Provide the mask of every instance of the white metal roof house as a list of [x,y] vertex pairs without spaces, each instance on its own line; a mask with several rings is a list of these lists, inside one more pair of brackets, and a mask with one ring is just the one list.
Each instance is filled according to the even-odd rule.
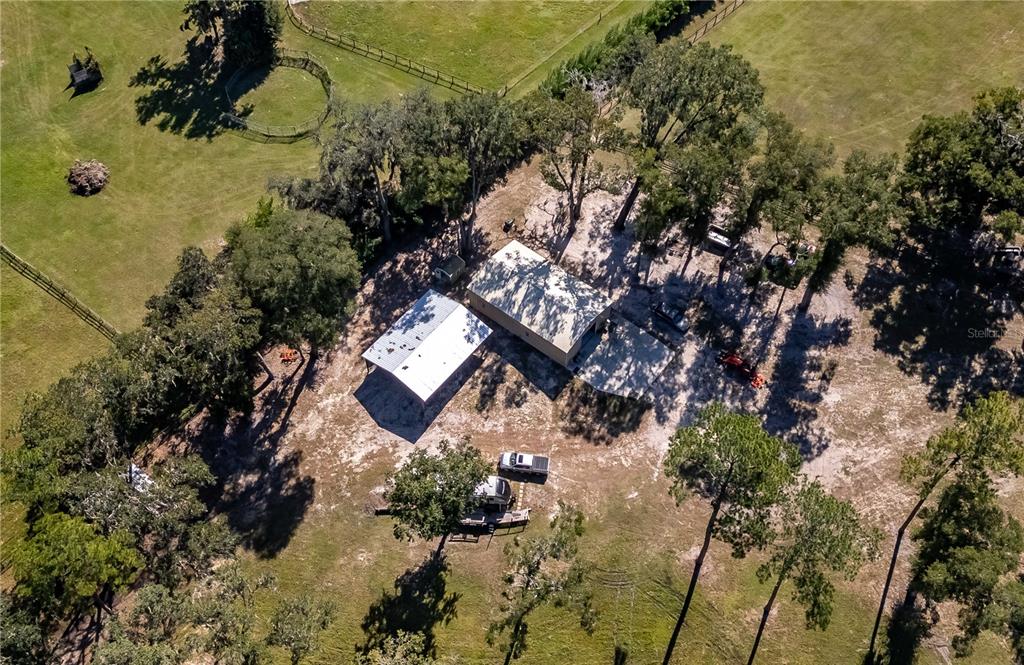
[[361,355],[366,361],[394,376],[425,403],[475,351],[491,333],[491,329],[461,304],[433,290],[429,290],[418,300],[379,338]]
[[597,290],[546,260],[535,252],[517,241],[512,241],[486,261],[474,276],[468,287],[469,300],[472,307],[515,334],[563,366],[568,366],[578,351],[586,334],[607,320],[612,302]]

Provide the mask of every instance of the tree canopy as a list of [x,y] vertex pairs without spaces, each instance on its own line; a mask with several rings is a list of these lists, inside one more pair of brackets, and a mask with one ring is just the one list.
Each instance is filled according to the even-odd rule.
[[461,519],[476,507],[475,489],[485,480],[491,468],[478,449],[471,446],[468,439],[462,439],[453,444],[445,440],[440,443],[436,455],[421,449],[416,450],[389,480],[389,486],[385,494],[390,513],[396,520],[394,531],[396,539],[411,539],[415,536],[426,540],[445,536],[457,530]]
[[273,2],[240,0],[187,0],[183,9],[185,19],[181,26],[182,30],[196,29],[200,34],[212,33],[214,42],[222,46],[226,61],[237,66],[264,64],[271,61],[283,28],[283,18],[277,5]]
[[772,511],[795,480],[801,461],[796,447],[766,433],[756,415],[729,412],[722,403],[713,403],[700,412],[692,425],[679,429],[671,439],[665,462],[665,472],[672,483],[670,491],[679,504],[693,493],[711,500],[711,513],[706,526],[704,540],[696,560],[685,599],[663,661],[669,663],[695,591],[700,572],[712,539],[716,538],[730,545],[734,557],[743,557],[751,550],[764,548],[774,537],[771,521]]
[[268,645],[283,647],[289,651],[292,665],[296,665],[318,648],[320,635],[333,621],[335,609],[332,603],[314,599],[306,594],[296,599],[286,599],[279,604],[271,618],[270,629],[267,638]]
[[[640,126],[633,142],[633,162],[637,177],[616,222],[616,227],[622,229],[640,190],[650,199],[641,213],[641,236],[649,243],[662,231],[681,217],[688,235],[703,238],[708,210],[722,199],[723,187],[748,156],[753,136],[744,121],[760,107],[764,95],[757,72],[744,58],[732,52],[729,46],[712,47],[704,42],[692,47],[685,39],[658,45],[637,65],[624,87],[623,102],[640,111]],[[658,177],[662,167],[670,173],[669,177]]]
[[294,211],[265,202],[243,223],[234,225],[227,233],[227,251],[230,257],[230,272],[241,291],[262,314],[262,337],[266,342],[296,344],[306,340],[316,346],[330,344],[352,311],[352,299],[360,280],[360,263],[350,245],[351,233],[343,222],[308,211]]
[[596,156],[596,152],[619,149],[623,144],[625,132],[617,125],[623,113],[617,106],[606,112],[596,95],[579,83],[567,89],[563,99],[534,95],[531,117],[535,139],[542,153],[541,172],[547,184],[565,195],[567,200],[567,217],[571,234],[580,218],[583,201],[591,194],[599,190],[614,191],[619,187],[619,169],[605,166]]
[[771,537],[770,518],[771,509],[781,500],[785,491],[794,481],[801,460],[796,447],[766,433],[756,415],[730,412],[721,403],[714,403],[701,411],[694,423],[677,431],[671,441],[665,464],[666,473],[672,482],[671,493],[680,503],[693,493],[712,500],[715,510],[713,529],[714,536],[731,545],[736,556],[743,556],[748,550],[762,548]]
[[1007,392],[998,391],[982,397],[965,407],[955,423],[929,439],[924,450],[905,459],[902,471],[904,479],[918,483],[922,494],[930,493],[937,482],[951,470],[963,467],[986,470],[997,475],[1010,474],[1018,476],[1024,475],[1024,401],[1010,396]]
[[913,131],[907,143],[902,185],[915,222],[931,227],[955,230],[968,234],[980,227],[986,218],[1007,211],[1024,216],[1024,124],[1024,89],[1007,87],[988,90],[977,95],[973,109],[946,116],[927,115]]
[[505,664],[520,657],[527,648],[528,616],[538,607],[548,602],[571,608],[579,614],[581,626],[590,633],[593,629],[597,616],[591,605],[591,595],[585,580],[585,569],[578,557],[578,542],[584,531],[584,517],[579,509],[560,500],[557,513],[552,519],[550,533],[524,542],[517,538],[504,549],[510,565],[504,579],[506,588],[503,594],[506,602],[502,606],[502,617],[490,625],[487,635],[488,642],[493,644],[508,631]]
[[50,513],[35,522],[31,536],[17,544],[12,555],[12,568],[16,584],[14,593],[33,602],[35,609],[50,621],[72,616],[89,608],[102,594],[118,591],[134,581],[143,563],[133,546],[133,538],[125,531],[116,531],[107,536],[100,535],[94,526],[79,518],[60,513]]
[[360,665],[457,665],[457,660],[446,659],[442,660],[437,660],[427,653],[424,644],[424,639],[421,634],[402,631],[397,631],[396,634],[387,636],[382,645],[372,649],[367,653],[357,653],[354,663]]
[[788,580],[793,583],[793,599],[804,606],[806,627],[824,630],[829,626],[833,608],[834,585],[830,577],[834,574],[851,581],[863,563],[876,557],[881,534],[876,530],[864,528],[852,504],[830,496],[818,481],[809,481],[804,478],[796,490],[788,494],[778,519],[778,528],[770,548],[770,558],[758,568],[758,578],[762,583],[775,577],[776,583],[765,607],[748,663],[753,663],[764,630],[776,597],[783,583]]
[[932,604],[954,599],[960,606],[959,619],[961,634],[954,639],[954,646],[958,654],[966,655],[985,624],[985,617],[1001,579],[1008,573],[1017,570],[1024,547],[1024,527],[999,507],[992,481],[984,471],[972,470],[962,474],[943,491],[936,506],[922,508],[922,525],[912,536],[919,548],[912,565],[911,590],[921,593]]
[[874,157],[856,149],[844,162],[842,175],[831,175],[824,178],[819,191],[820,201],[814,221],[819,230],[822,247],[817,255],[814,268],[809,277],[801,309],[806,310],[813,294],[826,290],[841,265],[846,251],[850,246],[863,245],[877,250],[892,246],[895,229],[902,225],[903,212],[895,186],[898,160],[894,154]]

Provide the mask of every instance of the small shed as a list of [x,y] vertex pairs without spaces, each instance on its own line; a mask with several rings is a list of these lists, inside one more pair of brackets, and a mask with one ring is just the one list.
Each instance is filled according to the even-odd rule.
[[412,305],[395,323],[362,354],[363,359],[371,365],[387,372],[396,378],[425,403],[476,350],[490,335],[491,329],[465,307],[457,302],[431,289]]
[[69,73],[69,83],[67,88],[75,88],[75,94],[88,91],[96,87],[103,78],[99,63],[88,48],[86,50],[87,55],[84,60],[79,58],[77,54],[73,54],[73,62],[67,66]]
[[454,284],[463,273],[466,267],[466,263],[462,258],[457,255],[452,255],[440,266],[434,269],[433,276],[438,283],[447,285]]

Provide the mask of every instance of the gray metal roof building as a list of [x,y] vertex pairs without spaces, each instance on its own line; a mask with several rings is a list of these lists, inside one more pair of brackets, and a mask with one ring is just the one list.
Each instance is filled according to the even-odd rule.
[[486,261],[474,276],[468,287],[470,302],[472,306],[561,364],[568,365],[578,351],[585,335],[607,319],[612,302],[597,290],[548,261],[532,250],[517,241],[512,241]]
[[361,355],[365,360],[391,374],[425,402],[475,351],[491,333],[491,329],[462,305],[431,289],[418,300],[379,338]]

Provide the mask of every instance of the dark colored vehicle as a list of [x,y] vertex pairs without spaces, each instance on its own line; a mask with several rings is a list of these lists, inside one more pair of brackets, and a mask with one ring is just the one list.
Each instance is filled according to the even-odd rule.
[[661,300],[653,306],[652,310],[655,315],[670,325],[679,332],[684,333],[689,329],[689,323],[683,311]]
[[542,476],[547,477],[549,468],[549,460],[547,457],[526,453],[512,451],[503,453],[499,456],[498,467],[500,471],[519,473]]

